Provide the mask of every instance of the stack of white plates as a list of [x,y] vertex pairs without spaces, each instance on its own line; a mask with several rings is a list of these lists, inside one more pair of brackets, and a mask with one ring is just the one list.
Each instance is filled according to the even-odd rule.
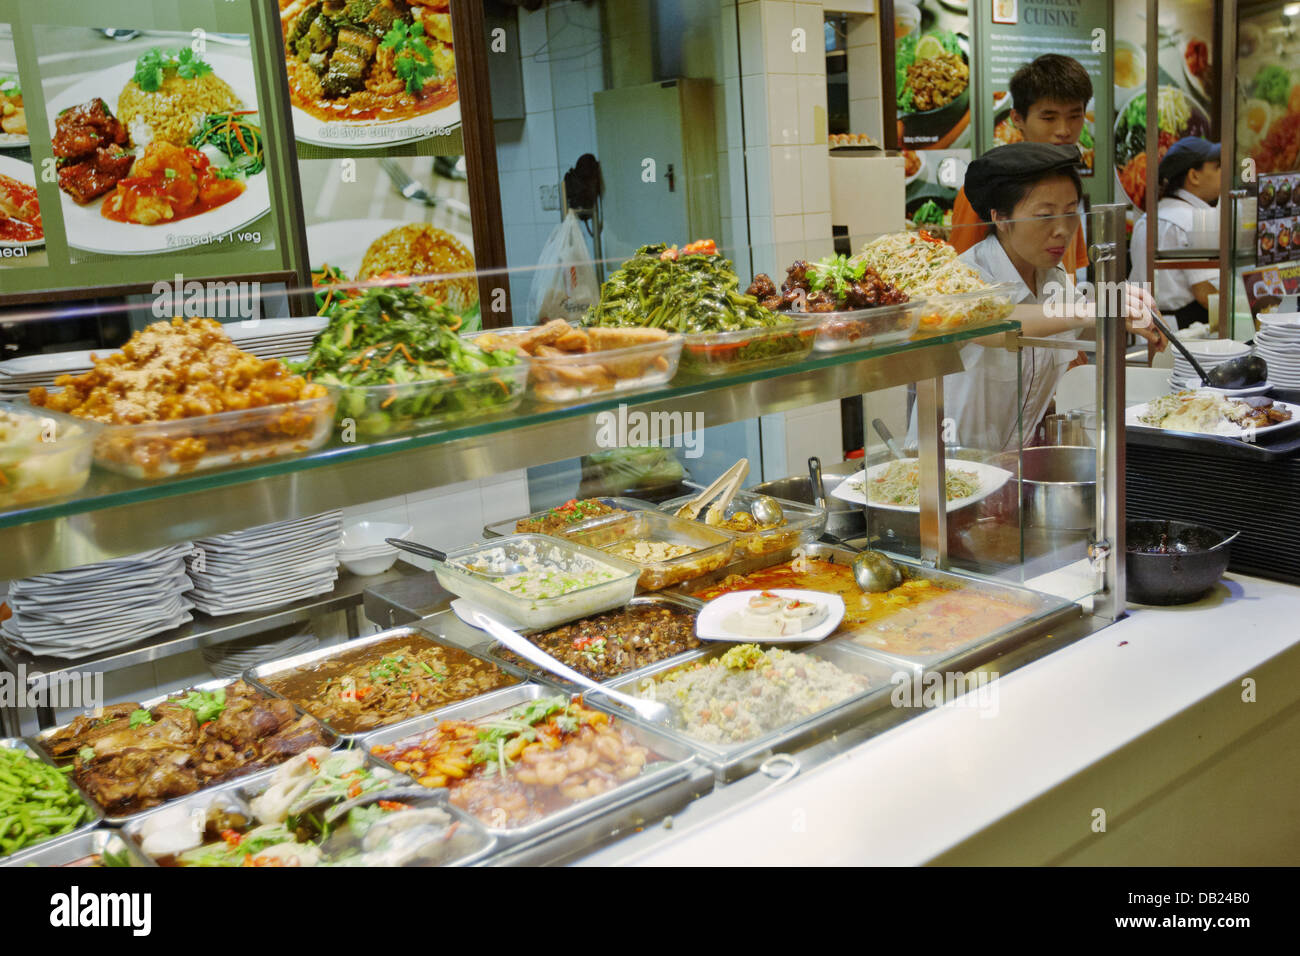
[[122,647],[190,621],[192,604],[185,595],[192,586],[186,573],[184,559],[192,546],[187,542],[126,557],[11,582],[7,600],[14,614],[0,625],[0,632],[14,646],[36,655],[76,659]]
[[246,322],[227,322],[224,329],[237,346],[264,359],[303,356],[309,352],[314,338],[328,323],[322,316],[309,318],[263,319]]
[[1300,314],[1283,315],[1263,315],[1259,317],[1261,325],[1256,337],[1256,354],[1265,360],[1269,369],[1269,380],[1273,385],[1283,388],[1300,388]]
[[220,678],[239,676],[247,670],[260,664],[289,657],[315,649],[319,643],[318,638],[309,633],[312,624],[295,623],[266,633],[235,641],[202,648],[201,653],[214,676]]
[[[1232,340],[1212,339],[1186,341],[1179,339],[1197,360],[1207,373],[1213,368],[1229,360],[1250,354],[1252,350],[1250,345]],[[1173,370],[1171,383],[1186,388],[1199,387],[1200,379],[1188,361],[1178,350],[1173,349]]]
[[25,356],[0,362],[0,397],[24,397],[31,388],[41,386],[52,388],[57,377],[64,374],[78,375],[89,371],[92,366],[91,354],[103,358],[117,351],[112,349],[52,353]]
[[338,575],[337,566],[343,513],[336,511],[196,540],[187,562],[194,590],[190,596],[198,609],[213,616],[273,608],[333,590]]

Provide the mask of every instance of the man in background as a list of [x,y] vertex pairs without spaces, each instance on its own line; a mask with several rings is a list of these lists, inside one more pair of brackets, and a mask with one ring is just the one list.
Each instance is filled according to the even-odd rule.
[[[1083,129],[1087,105],[1093,95],[1092,82],[1085,68],[1073,58],[1057,54],[1045,54],[1019,68],[1009,82],[1012,105],[1011,118],[1026,142],[1065,145],[1076,145]],[[950,241],[959,254],[973,247],[990,233],[990,225],[981,222],[962,189],[955,198]],[[1083,231],[1081,227],[1076,233],[1061,263],[1071,273],[1088,266],[1087,247]]]

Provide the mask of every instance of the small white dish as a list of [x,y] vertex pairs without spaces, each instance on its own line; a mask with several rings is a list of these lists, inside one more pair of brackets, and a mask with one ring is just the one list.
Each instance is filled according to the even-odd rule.
[[[834,632],[844,618],[845,606],[843,599],[837,595],[815,591],[796,589],[765,589],[734,592],[723,595],[707,603],[696,618],[696,634],[702,640],[765,644],[780,643],[803,643],[822,640]],[[784,598],[822,605],[828,614],[817,626],[796,634],[755,636],[743,634],[730,628],[728,623],[748,605],[749,599],[764,592]]]
[[350,552],[363,551],[384,545],[387,538],[407,539],[413,532],[413,526],[409,524],[363,520],[349,525],[343,528],[340,550],[340,554]]
[[384,554],[360,557],[348,557],[340,554],[340,560],[346,570],[357,576],[370,576],[380,574],[390,569],[397,561],[399,554],[397,550],[390,548]]

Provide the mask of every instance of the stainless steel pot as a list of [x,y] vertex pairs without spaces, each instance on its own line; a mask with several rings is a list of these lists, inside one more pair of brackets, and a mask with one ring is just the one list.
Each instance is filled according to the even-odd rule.
[[[1096,479],[1096,449],[1088,446],[1042,446],[1023,449],[1021,455],[1022,514],[1027,526],[1059,530],[1086,530],[1095,525]],[[1016,473],[1016,455],[1011,453],[1003,457],[1000,465]]]
[[[827,496],[827,532],[839,538],[853,537],[865,533],[866,527],[865,517],[860,507],[832,496],[833,490],[847,477],[862,469],[860,461],[848,461],[840,463],[822,466],[823,482]],[[807,504],[814,504],[810,476],[806,474],[764,482],[751,487],[748,491]]]

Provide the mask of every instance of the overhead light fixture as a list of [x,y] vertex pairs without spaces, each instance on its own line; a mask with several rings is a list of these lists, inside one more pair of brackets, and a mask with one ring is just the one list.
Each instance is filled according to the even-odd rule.
[[1282,9],[1285,16],[1292,17],[1300,15],[1300,3],[1292,3],[1287,5]]

